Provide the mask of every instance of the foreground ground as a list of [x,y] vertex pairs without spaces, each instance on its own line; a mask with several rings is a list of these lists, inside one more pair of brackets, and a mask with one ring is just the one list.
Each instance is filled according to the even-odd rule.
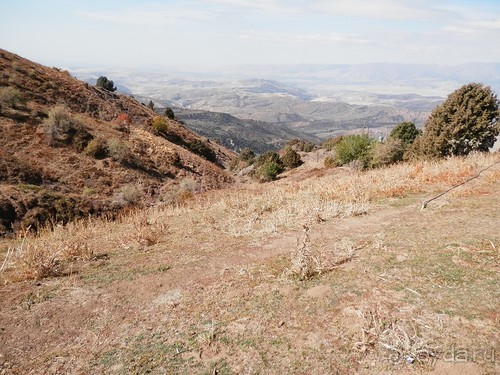
[[[86,247],[92,255],[59,265],[61,276],[30,281],[29,261],[19,256],[0,276],[5,285],[0,286],[0,374],[110,373],[263,374],[425,373],[446,374],[492,374],[500,372],[499,351],[500,163],[485,171],[478,178],[432,202],[422,211],[422,201],[498,162],[498,155],[437,163],[422,164],[366,173],[344,170],[302,169],[273,184],[245,187],[205,194],[183,207],[159,209],[138,213],[115,223],[89,223],[63,229],[43,239],[27,239],[23,251],[44,251],[48,248]],[[0,251],[0,262],[7,256],[9,242]]]

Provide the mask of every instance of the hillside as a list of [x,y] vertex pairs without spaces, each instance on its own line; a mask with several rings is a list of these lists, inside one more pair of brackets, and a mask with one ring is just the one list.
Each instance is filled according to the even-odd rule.
[[35,228],[46,222],[67,222],[77,217],[103,215],[114,217],[125,208],[144,206],[161,202],[175,202],[180,193],[186,194],[225,186],[233,179],[223,170],[234,156],[232,152],[219,145],[207,141],[175,121],[167,121],[161,135],[155,135],[151,126],[155,113],[129,96],[108,91],[77,80],[66,71],[42,66],[0,49],[0,100],[0,235],[31,226]]
[[[303,155],[306,163],[270,184],[251,184],[207,192],[179,207],[156,207],[130,214],[117,221],[94,220],[81,222],[20,240],[4,242],[0,250],[0,372],[8,374],[36,373],[163,374],[498,374],[500,369],[494,353],[498,350],[499,214],[500,164],[499,153],[408,164],[361,172],[347,168],[323,169],[323,153]],[[421,202],[482,172],[479,177],[433,201],[423,211]]]

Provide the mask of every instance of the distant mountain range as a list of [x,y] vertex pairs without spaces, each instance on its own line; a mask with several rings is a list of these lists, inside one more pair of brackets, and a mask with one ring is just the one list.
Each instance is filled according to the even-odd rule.
[[[478,63],[452,66],[411,64],[309,65],[273,66],[252,66],[225,68],[218,71],[194,72],[183,71],[169,72],[142,72],[130,70],[102,70],[98,71],[75,69],[71,72],[82,79],[93,81],[100,75],[106,75],[125,91],[145,100],[153,99],[157,107],[177,107],[192,111],[184,121],[206,136],[219,138],[221,130],[209,133],[228,119],[222,115],[194,115],[195,111],[228,113],[240,120],[231,119],[231,130],[237,133],[238,126],[243,126],[247,134],[251,126],[242,120],[254,120],[255,132],[262,132],[266,122],[278,126],[281,132],[295,131],[319,138],[323,138],[360,129],[371,129],[377,133],[386,133],[400,121],[412,121],[421,127],[433,108],[444,100],[447,95],[464,84],[471,82],[480,82],[491,86],[494,91],[500,92],[500,63]],[[280,139],[270,138],[268,144],[277,144],[295,135]]]

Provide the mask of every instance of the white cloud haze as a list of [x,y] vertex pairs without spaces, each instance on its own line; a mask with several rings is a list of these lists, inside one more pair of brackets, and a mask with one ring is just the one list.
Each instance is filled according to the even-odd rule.
[[500,62],[500,2],[493,0],[462,1],[428,0],[291,0],[151,0],[146,2],[130,0],[88,1],[36,0],[3,0],[0,4],[0,47],[44,63],[53,65],[198,67],[252,64],[346,63],[388,62],[453,64],[476,61]]

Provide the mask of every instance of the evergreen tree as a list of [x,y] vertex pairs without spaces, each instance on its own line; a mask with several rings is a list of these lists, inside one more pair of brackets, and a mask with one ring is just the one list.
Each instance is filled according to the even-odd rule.
[[117,88],[114,86],[114,82],[112,80],[108,80],[108,78],[104,76],[100,76],[97,80],[96,85],[98,87],[100,87],[108,91],[114,92]]
[[466,155],[473,151],[488,151],[493,145],[500,131],[500,120],[499,102],[494,92],[487,86],[477,83],[471,83],[463,86],[449,95],[444,103],[434,109],[425,125],[423,135],[417,144],[419,153],[429,157],[444,157],[452,155]]

